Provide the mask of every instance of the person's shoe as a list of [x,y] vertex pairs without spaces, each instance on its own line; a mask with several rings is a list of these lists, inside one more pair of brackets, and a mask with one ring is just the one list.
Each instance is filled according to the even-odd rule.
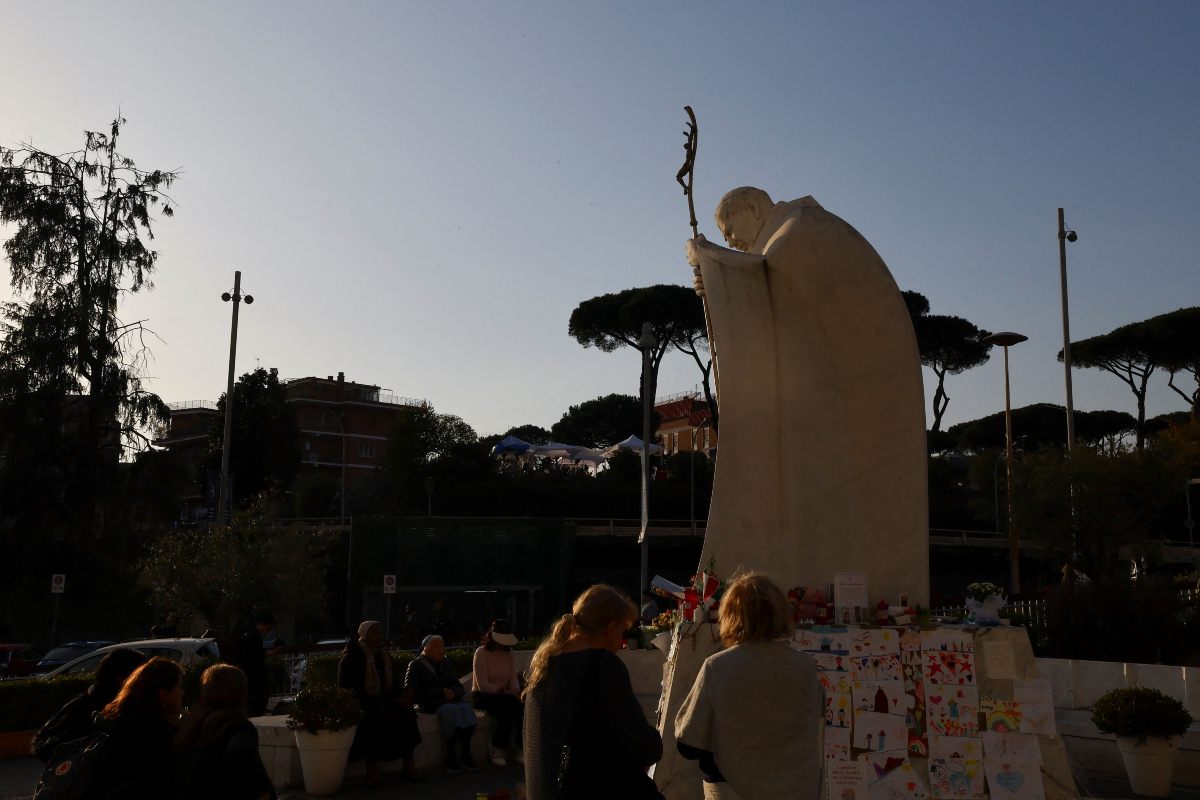
[[471,751],[471,741],[476,725],[465,729],[459,729],[458,734],[459,741],[461,742],[463,753],[461,759],[461,763],[466,770],[472,771],[480,769],[478,765],[473,758]]
[[492,765],[502,768],[507,766],[504,756],[504,751],[498,748],[493,745],[489,744],[488,751],[489,760]]
[[469,771],[474,771],[479,769],[479,765],[475,761],[468,748],[464,748],[464,752],[461,759],[461,763],[463,768]]
[[423,783],[427,780],[415,767],[411,760],[407,760],[403,769],[400,775],[400,779],[405,782],[414,783]]
[[514,741],[513,746],[513,760],[518,764],[524,765],[525,759],[521,743]]

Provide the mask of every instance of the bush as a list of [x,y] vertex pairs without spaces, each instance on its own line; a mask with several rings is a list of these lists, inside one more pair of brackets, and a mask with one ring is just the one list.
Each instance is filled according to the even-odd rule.
[[315,686],[309,685],[297,695],[287,722],[287,727],[292,730],[304,730],[313,735],[322,730],[334,732],[357,726],[362,720],[362,710],[352,691],[329,686]]
[[332,687],[336,685],[337,670],[340,659],[340,654],[312,655],[307,657],[304,677],[306,686],[311,687],[315,686]]
[[[306,685],[331,687],[336,685],[337,671],[341,654],[317,655],[308,657],[305,672]],[[446,657],[450,662],[457,676],[462,677],[472,672],[474,652],[466,649],[446,650]],[[398,687],[402,687],[408,666],[416,657],[416,653],[408,652],[390,653],[393,665],[393,678]]]
[[215,664],[220,663],[219,659],[212,657],[207,657],[198,661],[194,661],[184,669],[183,674],[184,704],[186,708],[192,708],[198,703],[201,690],[201,679],[204,671]]
[[1192,723],[1192,717],[1180,701],[1164,694],[1157,689],[1135,687],[1112,689],[1096,700],[1092,720],[1100,732],[1121,737],[1137,737],[1139,745],[1145,744],[1148,737],[1175,737],[1185,735]]
[[0,682],[0,733],[5,733],[38,729],[70,700],[88,688],[94,680],[92,675],[61,676],[50,680],[38,678]]
[[519,643],[511,648],[515,651],[523,651],[536,650],[541,644],[543,640],[540,637],[527,640],[518,642]]

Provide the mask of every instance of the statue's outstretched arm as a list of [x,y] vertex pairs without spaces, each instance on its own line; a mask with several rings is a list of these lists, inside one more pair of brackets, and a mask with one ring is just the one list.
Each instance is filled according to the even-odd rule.
[[742,269],[761,268],[766,260],[763,256],[746,253],[717,245],[707,241],[702,234],[687,242],[687,261],[693,268],[694,275],[693,284],[698,296],[706,296],[700,267],[702,262],[707,264],[710,269],[714,267],[725,269]]

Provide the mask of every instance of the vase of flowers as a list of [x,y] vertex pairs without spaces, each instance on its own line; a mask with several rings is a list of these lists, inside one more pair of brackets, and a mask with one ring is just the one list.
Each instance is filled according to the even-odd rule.
[[1182,702],[1155,689],[1133,687],[1110,690],[1095,701],[1092,720],[1100,732],[1117,736],[1117,742],[1134,794],[1151,797],[1169,797],[1171,790],[1171,777],[1177,742],[1190,728],[1193,719]]
[[999,625],[998,611],[1006,604],[1006,599],[1003,595],[1003,588],[989,582],[978,582],[968,585],[967,590],[966,604],[972,621],[982,625]]

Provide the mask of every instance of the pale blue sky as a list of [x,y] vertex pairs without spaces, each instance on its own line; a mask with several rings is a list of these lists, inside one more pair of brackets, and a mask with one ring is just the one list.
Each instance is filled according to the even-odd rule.
[[[430,401],[487,433],[528,422],[549,426],[570,404],[614,391],[637,393],[638,355],[584,350],[566,335],[569,313],[581,299],[633,286],[688,281],[686,202],[673,178],[682,157],[683,104],[695,107],[701,130],[696,182],[701,230],[718,239],[711,213],[720,194],[741,184],[759,185],[781,201],[809,194],[860,229],[888,263],[901,287],[926,293],[936,313],[958,314],[992,330],[1015,329],[1031,337],[1012,354],[1014,404],[1063,401],[1055,209],[1062,204],[1081,239],[1070,248],[1072,330],[1077,339],[1200,301],[1200,139],[1200,6],[1194,3],[331,3],[0,3],[0,142],[28,139],[51,151],[76,148],[83,128],[104,129],[119,105],[129,122],[122,148],[143,167],[181,167],[177,217],[159,224],[157,290],[127,303],[125,317],[144,317],[158,334],[153,386],[166,400],[216,399],[225,384],[229,306],[219,301],[237,268],[257,302],[242,313],[239,373],[260,362],[292,377],[337,373]],[[950,382],[949,424],[1002,408],[1002,362],[998,359]],[[1110,375],[1076,372],[1076,406],[1135,411],[1131,393]],[[664,363],[659,393],[690,389],[699,379],[689,358],[673,354]],[[1150,390],[1150,414],[1183,408],[1162,379]]]

